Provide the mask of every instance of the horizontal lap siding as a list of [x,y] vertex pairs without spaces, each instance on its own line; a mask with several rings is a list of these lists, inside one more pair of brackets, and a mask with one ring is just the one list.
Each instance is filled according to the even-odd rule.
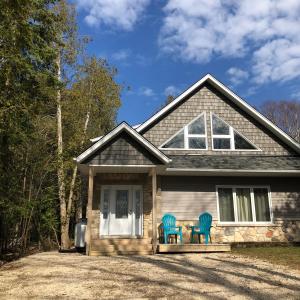
[[285,219],[294,218],[300,218],[300,186],[298,178],[245,178],[223,177],[195,177],[173,176],[162,176],[161,181],[161,200],[158,206],[158,218],[160,218],[166,213],[173,213],[178,220],[193,220],[198,218],[199,214],[206,211],[212,214],[214,219],[217,219],[217,208],[216,185],[266,185],[270,186],[271,192],[272,206],[275,218],[281,218]]

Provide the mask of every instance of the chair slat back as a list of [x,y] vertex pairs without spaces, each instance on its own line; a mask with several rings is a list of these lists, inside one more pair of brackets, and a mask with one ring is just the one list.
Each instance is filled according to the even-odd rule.
[[162,219],[162,224],[163,222],[164,227],[175,227],[176,225],[176,220],[175,216],[174,216],[171,214],[165,214]]
[[199,223],[200,231],[204,231],[207,232],[207,231],[209,232],[211,227],[212,221],[212,215],[206,212],[206,213],[201,214],[199,217]]

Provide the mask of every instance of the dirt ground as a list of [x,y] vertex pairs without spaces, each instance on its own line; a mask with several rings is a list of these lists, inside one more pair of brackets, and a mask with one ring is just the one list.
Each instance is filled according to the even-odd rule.
[[7,299],[142,299],[225,299],[300,299],[300,273],[282,266],[276,266],[266,262],[231,254],[199,254],[139,256],[89,257],[79,254],[60,254],[56,252],[46,252],[29,256],[5,265],[0,268],[0,299]]

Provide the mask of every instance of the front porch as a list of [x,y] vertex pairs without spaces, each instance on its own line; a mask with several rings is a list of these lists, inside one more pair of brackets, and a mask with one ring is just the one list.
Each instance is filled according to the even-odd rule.
[[220,252],[227,252],[231,251],[231,247],[230,244],[200,244],[194,244],[188,243],[190,244],[186,244],[182,243],[184,244],[159,244],[157,249],[158,253],[199,253]]

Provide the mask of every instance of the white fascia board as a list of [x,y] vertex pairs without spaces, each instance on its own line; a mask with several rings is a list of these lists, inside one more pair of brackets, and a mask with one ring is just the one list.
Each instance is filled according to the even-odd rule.
[[103,136],[101,136],[94,138],[90,139],[90,141],[94,143],[100,140]]
[[115,135],[124,130],[129,133],[132,137],[141,143],[153,154],[162,161],[168,164],[171,160],[164,154],[158,149],[154,146],[127,124],[127,123],[123,122],[114,129],[111,132],[104,136],[98,141],[85,151],[76,158],[76,163],[81,163],[81,162],[92,154],[102,146],[111,140]]
[[228,176],[238,176],[242,175],[247,176],[256,176],[260,175],[269,176],[300,176],[300,170],[267,170],[259,169],[255,170],[251,169],[247,169],[243,170],[239,169],[207,169],[187,168],[166,168],[164,172],[164,174],[175,175],[185,174],[196,175],[209,175],[213,176],[217,175]]
[[133,129],[137,129],[141,124],[137,124],[135,125],[132,126]]
[[159,111],[146,121],[139,126],[136,130],[139,132],[141,131],[149,125],[151,124],[157,119],[161,116],[163,115],[178,103],[193,91],[196,89],[208,79],[208,78],[212,75],[208,74],[202,78],[197,82],[180,95],[171,102],[166,106]]
[[210,74],[207,74],[197,82],[162,109],[142,124],[135,131],[140,132],[143,130],[181,101],[187,96],[200,86],[206,81],[213,85],[217,89],[224,94],[238,106],[267,128],[279,138],[293,149],[300,154],[300,144],[298,143],[282,130],[269,120],[260,113],[250,105],[238,96]]

